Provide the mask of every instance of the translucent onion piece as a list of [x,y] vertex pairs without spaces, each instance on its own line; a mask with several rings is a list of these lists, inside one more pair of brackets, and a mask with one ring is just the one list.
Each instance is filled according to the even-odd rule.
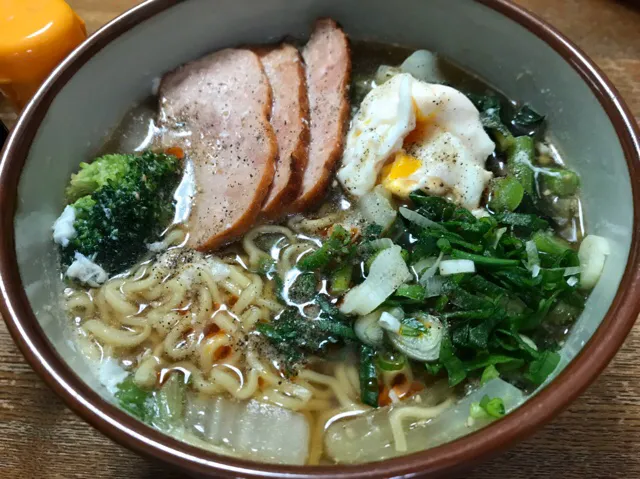
[[426,228],[445,229],[442,225],[425,217],[416,212],[405,207],[400,207],[399,212],[403,217],[419,226]]
[[364,316],[359,317],[354,324],[354,330],[357,337],[364,343],[370,346],[376,347],[382,345],[384,338],[384,334],[382,329],[378,323],[381,313],[380,311],[375,311]]
[[473,273],[476,271],[474,262],[470,260],[460,259],[455,260],[445,260],[440,262],[439,269],[441,275],[444,276],[462,273]]
[[387,65],[380,65],[378,69],[374,78],[376,85],[381,85],[402,71],[398,68]]
[[419,280],[421,285],[426,288],[428,283],[430,279],[434,277],[439,267],[443,257],[442,251],[439,256],[436,260],[422,275]]
[[301,465],[305,464],[308,455],[310,431],[309,425],[304,415],[281,407],[259,402],[255,400],[243,401],[235,401],[222,396],[207,398],[193,394],[188,396],[185,417],[185,430],[214,445],[225,445],[240,455],[269,463]]
[[392,203],[391,196],[388,191],[384,189],[381,185],[377,185],[373,190],[361,197],[359,204],[360,210],[367,221],[377,224],[386,229],[396,220],[397,212]]
[[411,274],[401,254],[401,247],[396,245],[380,252],[375,258],[370,268],[369,274],[364,282],[350,290],[345,296],[340,311],[346,314],[354,314],[365,315],[370,313],[383,303],[399,286],[411,279]]
[[602,237],[594,235],[587,235],[583,240],[580,246],[578,254],[580,261],[580,287],[583,289],[592,289],[596,284],[603,270],[606,258],[610,253],[610,249],[608,241]]
[[435,317],[430,316],[423,322],[428,328],[427,332],[418,336],[404,336],[400,334],[393,333],[389,333],[388,336],[395,349],[405,354],[409,357],[415,360],[425,362],[435,361],[439,358],[441,341],[444,331],[442,323]]
[[430,83],[443,83],[445,79],[438,65],[438,56],[427,50],[418,50],[412,54],[401,64],[400,69],[402,72],[409,73],[416,79]]

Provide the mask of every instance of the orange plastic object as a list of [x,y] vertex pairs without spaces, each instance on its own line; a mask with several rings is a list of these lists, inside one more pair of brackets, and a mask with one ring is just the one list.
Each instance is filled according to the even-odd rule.
[[70,52],[87,37],[85,24],[63,0],[0,0],[0,90],[13,104],[20,111],[33,95],[46,77]]

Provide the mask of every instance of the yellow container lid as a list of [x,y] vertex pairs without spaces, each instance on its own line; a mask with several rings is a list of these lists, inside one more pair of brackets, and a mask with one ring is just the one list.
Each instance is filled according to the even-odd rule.
[[19,110],[23,108],[49,73],[78,45],[86,38],[86,30],[84,22],[79,18],[66,2],[59,0],[0,0],[0,89]]

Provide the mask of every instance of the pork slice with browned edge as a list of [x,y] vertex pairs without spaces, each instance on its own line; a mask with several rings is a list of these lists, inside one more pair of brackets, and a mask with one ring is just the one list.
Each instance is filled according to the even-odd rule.
[[305,63],[309,106],[310,129],[309,156],[308,163],[303,178],[302,187],[298,197],[292,206],[293,211],[302,211],[319,204],[331,180],[335,164],[342,154],[349,110],[348,87],[350,81],[351,65],[349,46],[347,36],[332,19],[319,19],[316,23],[311,38],[303,50],[302,55]]
[[292,45],[285,43],[273,48],[265,48],[257,50],[259,54],[272,89],[273,99],[271,120],[278,142],[279,152],[273,184],[263,206],[263,214],[274,221],[286,213],[287,204],[296,198],[302,183],[302,179],[307,163],[308,133],[308,101],[304,66],[298,50]]
[[226,49],[186,64],[164,76],[159,87],[160,126],[166,129],[162,143],[181,146],[194,165],[196,190],[189,221],[189,246],[202,251],[211,250],[238,238],[252,226],[259,214],[273,179],[277,149],[277,139],[269,121],[272,102],[271,88],[258,55],[247,49]]

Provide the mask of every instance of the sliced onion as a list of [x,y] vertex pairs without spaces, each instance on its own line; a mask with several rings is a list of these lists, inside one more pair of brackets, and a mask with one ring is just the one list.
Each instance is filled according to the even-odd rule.
[[540,263],[537,247],[534,241],[530,240],[525,243],[525,248],[527,255],[527,269],[532,272],[532,276],[536,276],[538,275],[533,275],[534,267],[537,266],[539,267]]
[[580,246],[578,254],[580,261],[580,287],[583,289],[590,289],[595,286],[603,270],[606,258],[610,253],[610,249],[608,241],[602,237],[594,235],[588,235],[583,240]]
[[401,72],[399,68],[386,65],[380,65],[375,75],[374,80],[377,85],[381,85]]
[[388,334],[389,339],[395,348],[409,357],[415,360],[424,362],[435,361],[439,358],[440,350],[440,345],[444,331],[442,323],[436,318],[432,316],[425,315],[423,323],[428,329],[426,333],[421,334],[417,336],[404,336],[393,332]]
[[366,315],[374,310],[388,298],[398,287],[413,278],[401,254],[402,247],[395,245],[378,253],[371,265],[368,275],[364,282],[351,289],[344,297],[344,301],[340,309],[341,313]]
[[383,312],[380,316],[378,323],[381,328],[390,332],[398,334],[401,328],[401,324],[398,318],[391,314],[387,312]]
[[365,194],[359,201],[359,208],[366,220],[373,223],[380,225],[383,229],[387,229],[395,220],[397,215],[397,211],[394,207],[390,193],[380,184],[371,191]]
[[493,246],[494,249],[497,248],[497,244],[498,246],[500,240],[504,234],[507,230],[507,228],[505,227],[497,229],[496,232],[496,237]]
[[532,278],[536,278],[539,274],[541,270],[540,266],[536,264],[535,266],[534,264],[531,270]]
[[[354,324],[354,330],[357,337],[364,343],[373,347],[377,347],[382,345],[384,338],[384,331],[378,323],[381,315],[381,311],[375,311],[364,316],[359,317]],[[389,314],[387,313],[382,313],[383,314]]]
[[573,276],[567,279],[567,284],[572,287],[576,285],[579,281],[577,277]]
[[442,83],[445,79],[438,65],[438,56],[427,50],[417,50],[406,59],[401,65],[400,69],[404,72],[409,73],[415,78],[419,80],[431,83]]
[[405,207],[400,207],[399,212],[403,217],[419,226],[426,228],[432,228],[441,230],[446,229],[442,225],[416,212]]
[[462,273],[473,273],[476,271],[474,262],[470,260],[462,259],[457,259],[453,260],[445,260],[440,262],[439,269],[441,275],[444,276]]
[[526,344],[532,349],[536,351],[538,350],[538,348],[536,344],[532,339],[527,336],[523,334],[520,334],[520,337],[525,344]]
[[428,298],[439,296],[442,292],[444,284],[444,278],[440,276],[435,276],[430,278],[426,281],[425,288],[425,297]]
[[581,270],[581,268],[579,267],[567,267],[564,272],[564,276],[572,276],[580,274]]
[[412,268],[418,276],[425,270],[432,266],[437,261],[438,257],[428,257],[420,260],[412,265]]
[[369,250],[375,251],[379,251],[390,248],[395,245],[392,240],[388,238],[382,238],[374,240],[368,241],[360,246]]
[[443,253],[441,252],[439,256],[436,260],[422,275],[419,280],[419,283],[424,287],[426,287],[426,283],[435,275],[442,261]]

